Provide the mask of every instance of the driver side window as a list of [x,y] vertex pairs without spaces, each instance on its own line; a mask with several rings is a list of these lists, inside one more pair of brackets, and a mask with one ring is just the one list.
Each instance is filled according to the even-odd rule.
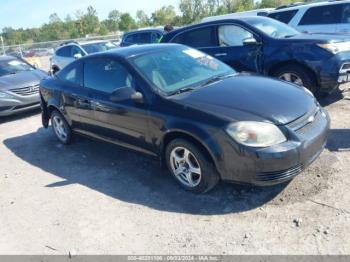
[[84,83],[85,87],[89,88],[110,94],[117,89],[124,87],[128,87],[133,88],[133,79],[131,75],[124,66],[117,61],[109,58],[97,58],[95,59],[91,59],[86,61],[84,67]]
[[79,55],[84,56],[84,54],[82,50],[78,47],[76,46],[72,46],[71,51],[71,57],[73,57],[78,54],[81,54]]
[[224,25],[219,27],[218,32],[219,46],[222,47],[227,47],[231,46],[232,47],[243,46],[244,44],[244,40],[250,38],[254,38],[253,34],[246,30],[238,26],[234,25]]

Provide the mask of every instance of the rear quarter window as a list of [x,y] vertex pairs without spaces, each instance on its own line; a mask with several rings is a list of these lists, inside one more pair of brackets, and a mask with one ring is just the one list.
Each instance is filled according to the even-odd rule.
[[67,57],[71,57],[72,46],[65,46],[67,47],[63,47],[57,50],[56,53],[57,56]]
[[306,11],[299,24],[300,25],[313,25],[332,24],[336,24],[341,22],[341,17],[342,5],[338,4],[339,5],[329,5],[314,7],[311,8]]
[[288,11],[283,11],[269,14],[268,17],[272,18],[281,22],[288,24],[296,14],[299,11],[297,10],[292,10]]
[[174,37],[171,41],[173,43],[177,43],[186,45],[197,48],[204,47],[216,46],[216,42],[215,31],[213,26],[209,26],[211,27],[206,27],[183,32]]
[[124,42],[134,44],[142,44],[151,43],[151,33],[146,32],[144,33],[136,33],[126,36]]
[[71,64],[66,67],[57,73],[57,78],[63,81],[72,83],[73,84],[80,86],[83,86],[83,68],[82,63],[77,62],[72,64]]

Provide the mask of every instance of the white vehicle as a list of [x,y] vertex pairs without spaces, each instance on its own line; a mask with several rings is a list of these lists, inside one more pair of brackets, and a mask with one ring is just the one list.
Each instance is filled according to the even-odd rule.
[[108,41],[95,40],[97,41],[77,42],[73,42],[63,43],[60,47],[56,49],[52,57],[51,62],[51,66],[50,66],[53,74],[60,70],[68,64],[73,61],[89,54],[106,51],[112,49],[119,47],[112,42]]
[[266,16],[268,15],[270,11],[275,10],[272,8],[265,8],[263,9],[257,9],[248,11],[232,13],[223,15],[208,17],[202,19],[202,22],[207,22],[226,19],[231,19],[243,16]]
[[293,27],[301,32],[310,33],[327,33],[350,34],[350,0],[343,0],[341,1],[329,1],[306,4],[294,4],[278,8],[268,14],[268,17],[281,21]]

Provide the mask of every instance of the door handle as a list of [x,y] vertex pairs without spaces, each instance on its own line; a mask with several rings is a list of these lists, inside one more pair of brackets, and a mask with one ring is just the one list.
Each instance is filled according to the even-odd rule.
[[220,57],[227,56],[227,53],[218,53],[213,56],[217,57]]
[[85,99],[77,99],[77,103],[81,106],[90,106],[91,104],[89,100]]
[[95,101],[91,101],[90,104],[92,109],[106,112],[110,112],[111,110],[111,108],[102,104],[102,103]]

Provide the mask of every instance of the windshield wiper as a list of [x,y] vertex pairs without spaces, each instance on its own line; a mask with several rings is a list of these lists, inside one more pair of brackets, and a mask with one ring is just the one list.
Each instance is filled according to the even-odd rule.
[[228,77],[235,75],[235,73],[231,74],[224,74],[212,77],[205,81],[201,83],[200,84],[200,85],[184,87],[177,90],[169,94],[169,96],[176,95],[183,93],[192,91],[199,87],[202,87],[210,84],[221,80]]
[[284,38],[290,38],[295,36],[297,34],[292,34],[294,35],[285,35]]
[[232,76],[235,74],[223,74],[221,75],[215,76],[210,78],[201,84],[201,86],[205,86],[216,82]]
[[181,88],[175,91],[170,94],[169,95],[169,96],[176,95],[187,92],[192,91],[196,88],[190,87],[183,87],[185,88]]

